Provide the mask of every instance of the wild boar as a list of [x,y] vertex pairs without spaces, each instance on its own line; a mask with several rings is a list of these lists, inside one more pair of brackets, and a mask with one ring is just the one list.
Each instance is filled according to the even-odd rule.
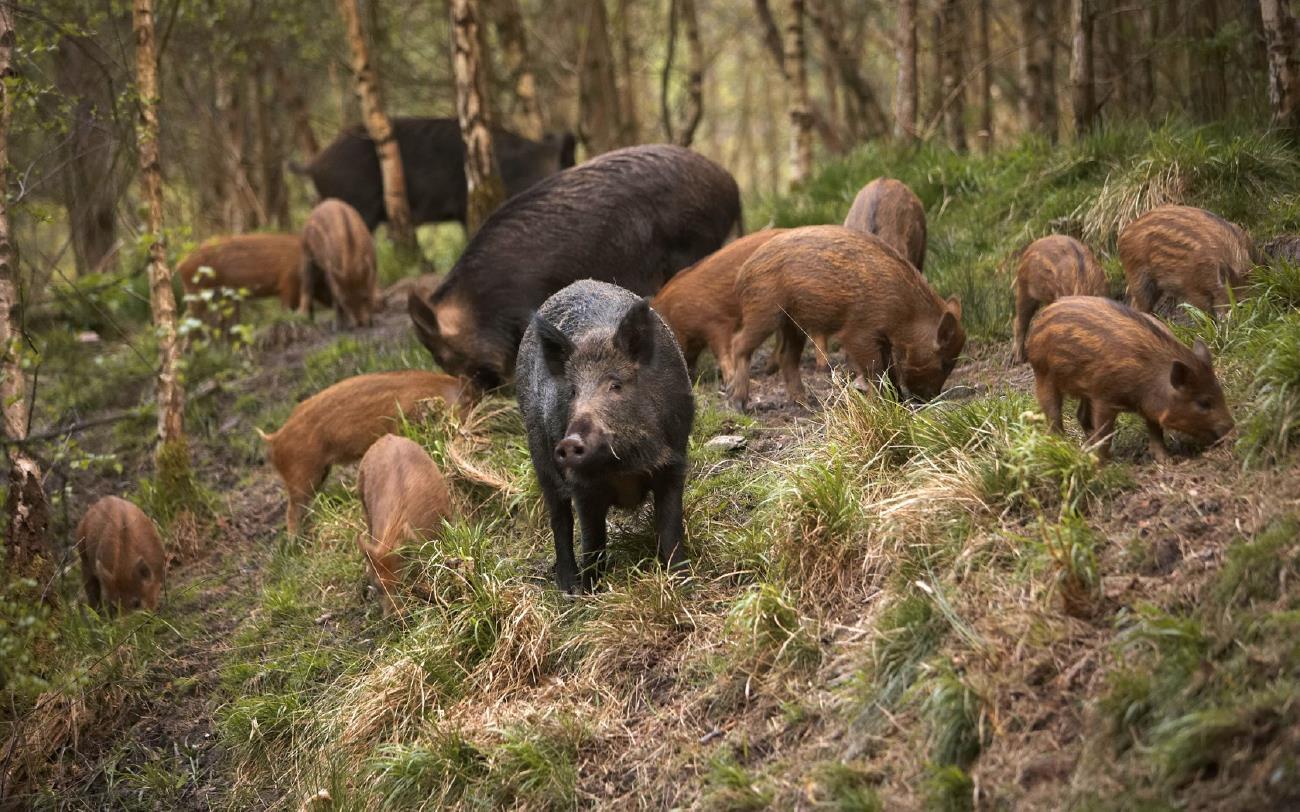
[[1145,421],[1150,437],[1150,452],[1159,460],[1167,459],[1164,431],[1177,431],[1203,442],[1215,442],[1232,430],[1234,424],[1213,369],[1209,351],[1199,339],[1188,349],[1159,319],[1103,297],[1073,296],[1062,298],[1040,311],[1030,326],[1026,351],[1035,375],[1036,397],[1054,432],[1062,432],[1062,407],[1065,396],[1079,398],[1078,419],[1090,443],[1099,445],[1099,455],[1108,458],[1117,415],[1125,411],[1137,412]]
[[[454,221],[466,224],[467,186],[464,171],[464,146],[458,121],[454,118],[397,118],[391,121],[401,156],[410,212],[414,224]],[[388,217],[383,201],[382,179],[375,146],[363,125],[347,128],[305,166],[291,165],[293,170],[309,176],[321,199],[338,198],[353,206],[371,231]],[[504,130],[493,128],[493,145],[508,197],[517,195],[537,182],[574,164],[575,139],[571,133],[547,134],[540,143]]]
[[[671,331],[645,301],[622,288],[599,281],[585,280],[573,283],[549,298],[531,321],[521,343],[517,398],[526,425],[531,457],[550,518],[555,543],[557,583],[564,591],[589,590],[603,566],[607,510],[612,506],[634,509],[653,491],[659,560],[670,569],[684,564],[682,502],[687,462],[687,446],[694,415],[694,401],[685,363]],[[574,508],[581,526],[582,552],[580,569],[573,553]]]
[[[302,249],[299,235],[262,233],[223,237],[208,242],[189,254],[177,268],[189,305],[189,312],[197,318],[207,318],[210,311],[200,297],[205,290],[246,290],[249,298],[278,297],[283,307],[291,309],[300,306]],[[324,305],[332,304],[328,290],[323,288],[315,294]]]
[[157,609],[166,574],[166,559],[162,542],[152,521],[135,504],[115,496],[106,496],[93,503],[78,524],[74,535],[81,563],[83,582],[89,604],[97,609],[105,605],[111,610]]
[[358,471],[357,481],[368,529],[357,537],[357,543],[367,561],[372,584],[379,594],[386,615],[400,608],[395,595],[403,562],[401,548],[403,544],[417,538],[428,538],[453,516],[453,508],[448,487],[438,467],[421,446],[407,438],[388,434],[375,441],[363,456]]
[[639,295],[652,295],[679,270],[719,248],[740,218],[739,190],[731,175],[708,159],[682,147],[649,145],[616,150],[549,178],[507,202],[485,222],[441,285],[430,295],[412,294],[408,304],[418,337],[444,371],[468,377],[487,390],[506,382],[513,374],[518,347],[530,316],[547,298],[573,281],[590,278],[617,284]]
[[927,227],[924,207],[918,196],[903,182],[891,178],[881,177],[870,182],[859,191],[843,223],[845,227],[876,236],[893,248],[919,271],[923,270],[927,237]]
[[740,409],[748,405],[750,361],[753,351],[771,334],[780,329],[783,343],[781,367],[788,396],[797,401],[804,399],[799,363],[806,335],[822,333],[835,336],[866,386],[870,386],[886,372],[900,393],[928,400],[939,394],[965,343],[959,300],[941,298],[911,264],[877,238],[840,226],[811,226],[791,230],[768,241],[751,256],[738,273],[735,289],[741,305],[740,327],[732,341],[734,375],[731,385],[732,402]]
[[1018,262],[1015,285],[1014,359],[1016,363],[1025,363],[1025,339],[1031,319],[1040,308],[1061,297],[1074,295],[1104,296],[1108,293],[1105,272],[1088,247],[1072,237],[1060,235],[1051,235],[1036,240],[1025,249]]
[[407,370],[359,375],[336,383],[299,404],[278,431],[271,434],[259,433],[267,445],[269,459],[285,483],[288,501],[286,520],[290,537],[298,534],[302,516],[333,465],[357,462],[378,438],[394,430],[401,415],[414,415],[423,401],[439,399],[463,415],[478,395],[466,380],[424,371]]
[[1124,228],[1118,239],[1118,249],[1125,272],[1130,303],[1137,310],[1149,313],[1154,311],[1162,296],[1189,303],[1210,314],[1229,302],[1228,288],[1239,289],[1247,279],[1255,263],[1255,250],[1252,242],[1241,228],[1204,209],[1185,206],[1167,205],[1151,210]]
[[326,287],[334,304],[337,328],[349,323],[359,327],[369,327],[376,300],[377,261],[372,235],[355,210],[345,202],[328,198],[313,209],[304,226],[302,238],[301,285],[299,311],[311,317],[316,289]]

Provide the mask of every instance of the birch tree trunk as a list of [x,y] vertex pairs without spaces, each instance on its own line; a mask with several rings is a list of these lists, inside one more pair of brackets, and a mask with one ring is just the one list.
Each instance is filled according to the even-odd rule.
[[918,48],[916,22],[917,0],[899,0],[896,40],[896,57],[898,65],[896,89],[894,135],[897,139],[914,140],[918,137],[916,127],[918,98],[917,81],[917,52]]
[[704,59],[695,0],[674,0],[679,4],[681,18],[686,39],[688,63],[687,110],[685,121],[676,141],[679,145],[689,147],[692,143],[703,114],[703,73]]
[[[0,402],[3,406],[4,439],[12,442],[26,438],[28,431],[28,410],[24,373],[21,367],[22,340],[14,318],[19,306],[17,265],[11,240],[7,204],[8,160],[8,135],[10,116],[9,80],[13,77],[12,55],[16,40],[13,5],[0,3],[0,351],[3,355],[0,371]],[[53,560],[47,535],[49,510],[38,463],[18,445],[6,444],[9,465],[4,562],[9,573],[41,580],[52,571]]]
[[489,4],[509,82],[513,90],[514,104],[512,124],[521,135],[536,140],[544,136],[544,125],[536,90],[536,80],[531,65],[524,26],[518,0],[490,0]]
[[978,88],[980,125],[975,137],[980,152],[987,153],[991,150],[993,142],[993,69],[990,39],[990,0],[978,0],[977,15],[977,31]]
[[1070,72],[1071,96],[1076,137],[1086,134],[1092,127],[1095,121],[1095,74],[1092,35],[1094,20],[1093,0],[1071,0],[1071,40],[1072,44]]
[[494,152],[481,49],[480,18],[477,0],[450,0],[450,17],[453,46],[453,71],[456,90],[456,106],[465,152],[465,174],[467,182],[467,232],[472,236],[506,197]]
[[383,108],[377,77],[371,61],[363,30],[356,0],[337,0],[337,6],[345,24],[357,97],[361,107],[366,129],[376,147],[381,170],[384,202],[390,238],[402,253],[409,257],[418,256],[419,251],[411,218],[400,151],[391,123]]
[[789,90],[789,112],[791,127],[791,184],[803,183],[811,174],[813,161],[812,128],[813,123],[809,105],[809,92],[806,67],[806,47],[804,33],[804,0],[790,0],[790,10],[784,45],[785,74]]
[[1297,24],[1289,9],[1287,0],[1261,0],[1260,5],[1267,46],[1269,79],[1269,97],[1275,125],[1293,134],[1300,134],[1300,65],[1297,58]]
[[963,23],[959,0],[943,0],[941,12],[941,45],[939,49],[942,56],[943,118],[945,131],[951,147],[959,152],[966,150],[964,73],[963,49],[965,44],[963,34]]
[[[853,49],[848,46],[841,35],[841,27],[834,18],[825,0],[805,0],[808,14],[814,25],[820,32],[825,45],[825,61],[832,64],[842,83],[852,94],[862,112],[869,132],[877,136],[886,134],[890,126],[885,112],[878,100],[872,87],[860,73],[857,57]],[[833,112],[828,117],[834,119]]]
[[149,236],[149,273],[151,312],[159,347],[160,363],[157,385],[158,432],[160,441],[156,461],[159,478],[188,477],[189,459],[183,427],[184,392],[179,375],[179,345],[176,327],[176,307],[164,241],[162,204],[163,196],[159,148],[158,87],[152,0],[133,0],[133,26],[135,38],[137,86],[139,101],[138,137],[141,196],[147,208],[146,231]]

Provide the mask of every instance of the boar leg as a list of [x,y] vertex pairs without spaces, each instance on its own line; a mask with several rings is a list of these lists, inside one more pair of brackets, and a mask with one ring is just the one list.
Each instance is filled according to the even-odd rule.
[[1014,324],[1013,345],[1014,349],[1013,360],[1016,365],[1027,362],[1026,339],[1029,325],[1038,307],[1038,302],[1026,296],[1017,294],[1016,318]]
[[815,369],[820,372],[828,372],[830,368],[829,359],[829,343],[830,337],[826,334],[818,334],[813,336],[813,341],[816,353],[815,360]]
[[574,556],[573,543],[574,519],[571,501],[562,496],[558,485],[539,475],[539,482],[547,509],[554,540],[555,554],[555,571],[558,587],[567,593],[574,594],[577,588],[577,568]]
[[800,361],[806,342],[806,334],[791,319],[786,319],[781,326],[781,345],[780,366],[788,399],[792,402],[805,403],[806,399],[800,371]]
[[1158,421],[1148,418],[1145,420],[1149,436],[1148,448],[1154,459],[1158,462],[1166,462],[1169,458],[1169,454],[1165,443],[1164,432]]
[[783,355],[785,343],[783,334],[778,331],[775,342],[763,371],[764,376],[770,376],[775,374],[781,369],[781,356]]
[[309,258],[304,257],[301,267],[300,276],[300,293],[298,305],[298,313],[306,316],[310,320],[314,320],[314,305],[315,295],[318,278],[314,264]]
[[750,366],[754,350],[770,335],[770,331],[760,331],[745,325],[732,339],[732,355],[733,375],[730,385],[732,403],[738,410],[746,408],[749,395]]
[[603,573],[606,556],[607,534],[606,518],[610,504],[609,500],[593,493],[575,494],[574,503],[577,510],[581,533],[581,558],[580,567],[582,592],[591,592],[598,576]]
[[1110,458],[1112,441],[1116,426],[1117,410],[1110,406],[1096,401],[1092,401],[1091,417],[1092,429],[1088,439],[1089,444],[1096,447],[1099,458],[1106,460]]
[[867,337],[858,334],[858,331],[847,331],[840,336],[842,346],[850,362],[858,371],[862,384],[859,388],[869,395],[875,395],[881,377],[886,371],[886,357],[881,348]]
[[97,610],[101,607],[102,600],[101,595],[101,587],[98,579],[90,569],[92,565],[83,558],[83,584],[86,592],[88,605]]
[[1149,313],[1153,312],[1160,294],[1159,288],[1154,279],[1150,277],[1149,271],[1142,269],[1134,277],[1136,284],[1129,284],[1129,296],[1131,305],[1140,312]]
[[685,473],[684,467],[680,466],[661,476],[659,481],[654,484],[655,518],[659,561],[671,571],[685,565],[685,557],[681,547],[684,535],[683,510],[683,500]]
[[710,332],[707,342],[710,351],[714,356],[718,367],[719,373],[724,385],[729,381],[734,373],[734,367],[732,362],[731,345],[732,332],[734,325],[718,323]]
[[1094,431],[1093,412],[1092,402],[1087,397],[1080,397],[1078,407],[1076,414],[1080,425],[1085,435],[1091,437]]
[[1062,407],[1062,394],[1047,375],[1036,379],[1036,397],[1052,431],[1060,434],[1064,432],[1061,413]]

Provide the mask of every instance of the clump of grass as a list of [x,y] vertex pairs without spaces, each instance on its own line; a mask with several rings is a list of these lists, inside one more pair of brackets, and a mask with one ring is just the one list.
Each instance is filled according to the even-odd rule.
[[1096,555],[1097,540],[1084,519],[1076,514],[1066,513],[1058,524],[1041,527],[1041,537],[1045,550],[1053,562],[1055,574],[1055,592],[1060,597],[1064,611],[1071,616],[1087,619],[1093,615],[1101,598],[1101,584]]
[[1249,401],[1249,412],[1241,424],[1238,446],[1247,464],[1262,464],[1282,458],[1292,450],[1300,433],[1300,317],[1291,315],[1260,331],[1253,342],[1255,352],[1250,354],[1255,358]]
[[880,711],[894,707],[919,676],[922,662],[932,654],[946,637],[950,627],[932,601],[918,590],[898,599],[881,613],[875,624],[868,665],[858,673],[852,683],[852,704],[856,709],[856,725],[867,735],[874,733],[886,716]]
[[1280,599],[1285,581],[1300,576],[1300,521],[1290,517],[1275,522],[1255,538],[1230,547],[1213,589],[1213,596],[1217,604],[1223,607],[1248,606],[1257,602],[1271,603]]
[[465,737],[462,731],[449,725],[437,728],[431,737],[410,743],[394,742],[381,745],[368,763],[369,771],[374,778],[379,795],[387,806],[407,808],[430,802],[439,805],[453,804],[461,800],[470,788],[488,773],[487,755]]
[[920,707],[930,729],[931,762],[941,766],[954,765],[963,768],[969,767],[980,753],[988,733],[985,727],[983,700],[957,672],[949,660],[929,668],[929,674],[923,684],[926,693]]
[[874,789],[882,778],[872,771],[841,761],[828,761],[816,765],[811,771],[806,791],[818,808],[831,809],[840,812],[879,812],[885,808]]
[[803,668],[814,666],[820,660],[821,650],[812,623],[801,616],[792,597],[777,586],[769,583],[760,583],[750,587],[734,602],[727,616],[725,628],[732,647],[732,664],[747,675],[758,675],[780,666]]
[[926,799],[926,808],[943,812],[966,812],[974,808],[975,785],[970,775],[963,769],[955,765],[932,765],[929,769],[924,785],[924,792]]
[[773,790],[761,785],[758,779],[742,766],[728,748],[711,758],[705,781],[705,790],[702,800],[705,807],[730,812],[756,812],[769,808],[774,798]]

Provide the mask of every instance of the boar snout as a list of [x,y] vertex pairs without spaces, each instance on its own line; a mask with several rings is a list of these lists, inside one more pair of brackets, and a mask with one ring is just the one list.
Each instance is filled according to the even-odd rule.
[[608,447],[606,433],[589,417],[585,416],[573,419],[567,429],[565,436],[555,447],[555,459],[561,470],[573,470],[588,466],[603,456]]

